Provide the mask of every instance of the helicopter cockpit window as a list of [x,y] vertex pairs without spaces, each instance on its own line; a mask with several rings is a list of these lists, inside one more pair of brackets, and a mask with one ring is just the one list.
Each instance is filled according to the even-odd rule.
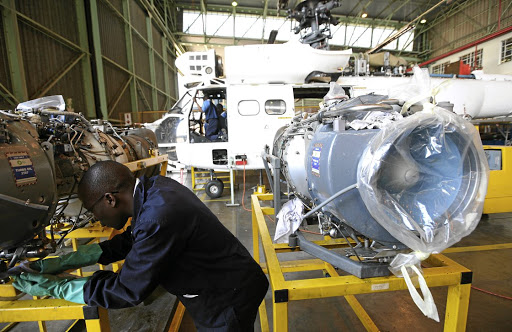
[[192,96],[190,92],[188,90],[175,104],[170,110],[169,113],[174,114],[184,114],[188,109],[191,105],[192,100]]
[[265,112],[270,115],[281,115],[285,113],[286,111],[286,104],[284,100],[267,100],[265,103]]
[[177,117],[169,116],[163,120],[160,126],[156,129],[155,133],[159,139],[158,141],[161,143],[182,143],[186,142],[187,136],[187,125],[185,119],[182,117]]

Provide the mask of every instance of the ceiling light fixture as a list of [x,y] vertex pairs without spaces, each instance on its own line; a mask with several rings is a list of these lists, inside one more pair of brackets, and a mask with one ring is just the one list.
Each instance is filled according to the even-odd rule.
[[363,18],[365,18],[369,15],[365,12],[363,12],[361,16]]
[[237,1],[234,1],[231,3],[233,7],[236,7],[238,5]]
[[421,19],[420,23],[423,24],[424,24],[428,21],[427,20],[423,18],[424,19]]

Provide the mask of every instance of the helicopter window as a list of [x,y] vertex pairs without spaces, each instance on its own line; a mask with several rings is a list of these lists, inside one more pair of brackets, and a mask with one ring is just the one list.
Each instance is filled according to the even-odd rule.
[[239,102],[238,107],[238,113],[244,116],[251,116],[256,115],[259,113],[260,107],[258,101],[254,100],[243,100]]
[[174,114],[183,114],[190,107],[192,99],[191,93],[187,91],[170,110],[169,113]]
[[286,111],[286,104],[284,100],[267,100],[265,103],[265,112],[270,115],[280,115],[285,113]]
[[160,143],[181,143],[186,141],[187,137],[187,125],[183,118],[170,116],[162,121],[162,122],[155,132],[158,138]]

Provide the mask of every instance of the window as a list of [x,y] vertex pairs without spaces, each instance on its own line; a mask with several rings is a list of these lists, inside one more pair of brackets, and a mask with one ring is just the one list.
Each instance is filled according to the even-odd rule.
[[267,114],[274,115],[280,115],[285,113],[286,111],[286,103],[282,100],[267,100],[265,103],[265,111]]
[[250,116],[257,115],[259,112],[259,103],[255,100],[244,100],[239,102],[238,107],[238,113],[244,116]]
[[500,63],[503,63],[508,62],[512,60],[512,38],[508,38],[508,39],[502,41],[501,46],[501,52]]
[[449,62],[446,62],[441,64],[433,66],[432,69],[432,74],[444,74],[445,68],[445,67],[449,65]]
[[485,150],[485,155],[486,155],[490,170],[502,170],[502,155],[501,150]]
[[464,63],[468,65],[473,69],[478,68],[482,68],[482,60],[483,54],[482,49],[476,51],[476,55],[477,59],[476,60],[476,65],[475,62],[475,52],[470,53],[460,57],[460,60]]

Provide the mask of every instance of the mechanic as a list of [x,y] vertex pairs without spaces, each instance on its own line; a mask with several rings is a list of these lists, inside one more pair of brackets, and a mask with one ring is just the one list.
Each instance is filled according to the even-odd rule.
[[214,141],[218,138],[219,124],[219,120],[216,112],[216,108],[209,96],[205,95],[202,107],[199,104],[194,96],[194,101],[198,107],[205,115],[205,135],[210,141]]
[[[104,242],[80,247],[78,251],[59,258],[47,259],[22,265],[18,272],[14,286],[22,291],[35,296],[50,296],[80,303],[108,308],[122,308],[138,305],[159,285],[178,297],[193,318],[198,331],[253,331],[257,310],[268,289],[268,281],[259,265],[240,242],[196,196],[193,192],[172,179],[161,176],[135,178],[127,167],[114,161],[101,161],[92,166],[84,175],[78,186],[78,194],[84,205],[104,225],[121,230],[131,216],[131,224],[126,231]],[[99,263],[105,265],[125,259],[123,267],[119,273],[108,271],[96,271],[91,277],[72,279],[53,275],[66,270]]]

